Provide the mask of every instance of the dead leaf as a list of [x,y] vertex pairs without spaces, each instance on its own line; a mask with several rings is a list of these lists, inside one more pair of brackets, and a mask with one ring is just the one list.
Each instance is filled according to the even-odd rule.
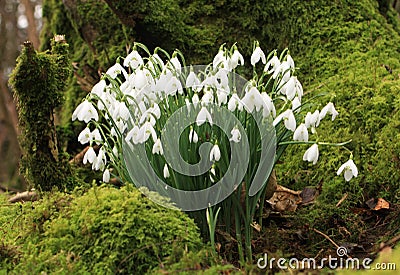
[[378,198],[376,205],[373,210],[388,209],[390,208],[390,206],[388,202],[381,198]]
[[388,209],[390,208],[390,204],[385,200],[383,198],[379,198],[376,200],[373,198],[372,198],[366,202],[366,205],[372,210],[378,211],[382,209]]

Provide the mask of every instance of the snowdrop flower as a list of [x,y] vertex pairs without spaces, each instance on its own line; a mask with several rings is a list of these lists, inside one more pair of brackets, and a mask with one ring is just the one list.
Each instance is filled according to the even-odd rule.
[[[125,141],[129,143],[131,141],[134,143],[132,144],[137,144],[139,142],[138,138],[139,132],[139,128],[136,124],[127,134],[125,138]],[[114,148],[116,148],[115,146]]]
[[236,128],[236,127],[232,129],[231,133],[232,137],[229,140],[234,142],[237,143],[241,141],[241,134],[238,128]]
[[267,63],[264,69],[264,72],[267,72],[269,74],[273,73],[277,70],[278,70],[281,64],[279,59],[275,54]]
[[123,63],[123,66],[127,67],[129,66],[134,70],[140,66],[141,65],[143,65],[143,60],[138,51],[134,50],[132,52],[127,55]]
[[161,142],[162,141],[158,138],[154,144],[152,150],[152,154],[156,154],[163,155],[163,148]]
[[168,164],[165,164],[163,170],[163,174],[164,178],[169,178],[170,176],[169,169],[167,165]]
[[92,94],[96,95],[100,97],[106,87],[106,81],[102,79],[98,83],[94,85],[91,91],[91,95]]
[[194,94],[192,97],[192,102],[195,108],[197,108],[197,106],[200,100],[198,95],[199,94],[195,93]]
[[299,97],[295,97],[292,101],[292,110],[297,113],[301,111],[301,107],[300,109],[301,103]]
[[262,63],[265,64],[266,62],[265,54],[264,53],[259,46],[257,46],[251,56],[251,62],[252,66],[256,66],[254,65],[260,61],[261,58]]
[[125,69],[118,63],[116,63],[116,64],[109,68],[106,72],[106,74],[110,76],[113,79],[115,79],[118,75],[122,73],[124,75],[125,79],[128,79],[128,75]]
[[124,102],[115,101],[114,106],[113,118],[115,121],[119,119],[126,121],[129,119],[130,115],[130,114],[129,110]]
[[150,138],[150,135],[155,143],[157,139],[157,135],[155,130],[153,126],[150,122],[145,122],[145,124],[140,128],[138,136],[140,144],[148,140],[149,136]]
[[305,161],[312,162],[314,166],[317,163],[319,155],[318,145],[317,144],[313,144],[310,148],[307,149],[303,156],[303,161]]
[[269,95],[265,92],[262,92],[261,95],[262,98],[264,103],[263,118],[267,117],[271,115],[274,117],[276,116],[276,110],[272,100]]
[[288,100],[292,100],[295,96],[296,93],[295,88],[295,80],[293,76],[289,79],[289,81],[284,84],[281,90],[281,93],[285,94],[287,96]]
[[228,94],[225,90],[219,89],[218,89],[216,93],[217,93],[218,105],[221,106],[222,104],[226,104],[228,100]]
[[92,170],[96,170],[95,171],[99,170],[103,170],[107,162],[105,151],[104,147],[101,147],[99,151],[98,155],[94,161],[93,162],[92,166]]
[[234,110],[235,112],[236,108],[240,111],[244,110],[243,109],[243,105],[240,99],[236,93],[233,93],[229,101],[228,102],[228,109],[233,112]]
[[91,119],[95,119],[93,120],[98,121],[99,117],[97,111],[93,105],[88,100],[84,100],[83,102],[79,104],[73,113],[72,118],[72,119],[74,122],[77,118],[79,121],[83,121],[86,123],[88,123]]
[[303,141],[307,142],[309,137],[307,128],[304,123],[303,123],[299,125],[294,133],[293,138],[294,141]]
[[174,76],[168,81],[165,88],[165,92],[168,96],[169,95],[175,96],[176,92],[178,91],[179,94],[183,94],[183,89],[180,81]]
[[95,160],[96,158],[96,154],[93,148],[93,147],[90,146],[88,150],[86,152],[83,159],[83,164],[86,164],[88,162],[92,164]]
[[340,168],[339,169],[338,168],[337,175],[340,175],[344,170],[344,177],[347,182],[351,180],[353,176],[356,177],[358,176],[358,170],[352,159],[349,159],[346,163],[342,164]]
[[291,69],[295,69],[295,66],[294,61],[289,53],[286,57],[286,61]]
[[215,169],[215,165],[213,164],[210,170],[210,175],[209,175],[211,183],[214,183],[215,181],[216,173]]
[[100,143],[102,140],[101,135],[99,129],[95,128],[97,129],[93,130],[93,132],[91,132],[91,139],[94,140],[97,145],[100,145]]
[[196,122],[199,127],[201,125],[207,121],[211,124],[209,125],[213,125],[213,121],[211,115],[206,108],[207,107],[202,107],[198,115],[197,114]]
[[202,106],[204,106],[208,105],[214,101],[214,96],[212,90],[210,89],[211,90],[206,90],[204,93],[203,98],[202,96],[201,102]]
[[295,131],[296,127],[296,122],[295,117],[292,110],[290,109],[288,109],[276,117],[274,121],[273,120],[273,125],[276,126],[282,119],[284,120],[284,124],[287,129],[293,131]]
[[242,99],[242,102],[244,106],[249,113],[253,112],[253,111],[255,107],[257,112],[258,111],[261,109],[263,102],[263,100],[260,93],[257,88],[253,86],[250,89],[245,95]]
[[194,142],[192,143],[197,143],[198,141],[198,136],[196,132],[193,128],[194,127],[190,127],[189,137],[189,141],[190,143]]
[[104,183],[108,183],[110,179],[110,173],[109,169],[105,169],[103,173],[103,181]]
[[334,120],[339,113],[336,110],[333,103],[331,102],[329,102],[326,106],[321,109],[321,111],[319,115],[319,119],[322,120],[327,114],[331,114],[332,116],[332,121],[334,121]]
[[315,128],[319,126],[320,120],[319,112],[317,109],[314,113],[308,112],[305,119],[305,124],[307,128],[310,128],[311,126],[311,130],[314,134],[315,131]]
[[243,66],[244,64],[244,59],[240,52],[236,49],[235,49],[231,57],[229,58],[228,63],[228,70],[231,71],[235,69],[239,64]]
[[225,56],[225,51],[224,51],[222,46],[219,50],[219,51],[215,57],[214,56],[213,63],[213,68],[215,69],[219,66],[221,66],[223,68],[229,67],[227,65],[227,60]]
[[131,75],[131,85],[137,89],[140,90],[147,86],[149,82],[147,76],[145,75],[149,72],[148,71],[147,69],[137,69],[134,74]]
[[179,73],[181,72],[181,64],[178,58],[176,56],[174,57],[169,60],[169,64],[171,64],[172,65],[174,70]]
[[78,137],[78,141],[82,144],[84,144],[88,143],[91,139],[91,132],[89,128],[87,127],[82,131],[81,132]]
[[219,147],[216,143],[212,148],[210,152],[210,161],[219,161],[221,157],[221,155]]
[[192,71],[191,71],[188,76],[186,80],[186,87],[193,88],[191,87],[196,87],[200,86],[201,83],[199,79],[196,74]]

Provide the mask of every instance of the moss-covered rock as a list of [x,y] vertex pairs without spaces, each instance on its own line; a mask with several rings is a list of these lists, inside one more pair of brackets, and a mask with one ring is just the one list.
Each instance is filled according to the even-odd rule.
[[54,193],[37,202],[1,209],[0,225],[7,232],[4,236],[3,247],[14,248],[19,258],[11,253],[1,259],[2,263],[7,263],[6,268],[13,273],[22,274],[37,274],[41,272],[69,274],[73,273],[100,274],[142,274],[150,268],[154,268],[169,257],[178,260],[189,251],[196,251],[202,247],[197,228],[192,220],[181,212],[164,208],[153,203],[134,188],[128,185],[120,190],[107,187],[94,187],[82,195],[77,194]]

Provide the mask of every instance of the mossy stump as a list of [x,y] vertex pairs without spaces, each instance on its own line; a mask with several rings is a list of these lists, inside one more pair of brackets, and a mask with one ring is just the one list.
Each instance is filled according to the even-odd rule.
[[54,119],[54,109],[62,105],[63,91],[71,71],[68,56],[68,45],[63,36],[56,35],[52,41],[52,48],[51,52],[47,52],[39,53],[35,51],[31,42],[25,42],[21,54],[18,58],[16,67],[13,72],[10,79],[10,83],[13,88],[18,112],[19,122],[21,133],[19,140],[22,152],[22,156],[20,166],[20,171],[25,177],[30,186],[43,191],[51,190],[55,186],[61,188],[66,187],[67,182],[71,177],[70,169],[68,163],[63,155],[59,150]]

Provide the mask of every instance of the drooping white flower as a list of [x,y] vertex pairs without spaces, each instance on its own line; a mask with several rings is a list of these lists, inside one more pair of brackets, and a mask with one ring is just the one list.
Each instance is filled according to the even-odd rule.
[[216,143],[212,148],[210,152],[210,161],[219,161],[221,157],[221,155],[219,147]]
[[134,70],[140,66],[141,65],[143,65],[143,60],[138,51],[134,50],[132,52],[127,55],[124,61],[123,66],[127,67],[129,66]]
[[313,144],[310,148],[307,149],[303,156],[303,161],[305,161],[312,162],[314,166],[317,163],[319,155],[318,145],[317,144]]
[[333,103],[331,102],[329,102],[326,106],[321,109],[321,111],[319,115],[319,119],[322,120],[327,114],[331,114],[332,116],[332,121],[334,121],[334,120],[339,113],[336,110]]
[[178,72],[179,74],[181,71],[181,64],[178,58],[176,56],[172,58],[171,58],[168,63],[168,64],[172,65],[174,71]]
[[136,124],[127,134],[125,138],[125,141],[129,143],[131,141],[134,143],[132,144],[137,144],[139,141],[138,137],[139,133],[139,128]]
[[251,62],[252,66],[254,66],[261,60],[264,65],[266,62],[265,54],[264,53],[259,46],[257,46],[251,56]]
[[139,130],[137,137],[138,143],[143,143],[147,141],[150,135],[155,143],[157,139],[157,135],[155,130],[152,124],[148,121],[146,121]]
[[281,91],[287,96],[288,100],[293,100],[296,94],[295,85],[295,78],[296,77],[292,76],[287,83],[284,84]]
[[244,64],[244,59],[240,52],[236,49],[235,49],[232,55],[228,60],[228,70],[231,71],[235,69],[239,64],[243,66]]
[[93,148],[93,147],[90,146],[86,152],[83,159],[83,164],[86,164],[88,162],[92,164],[95,160],[96,158],[96,154]]
[[220,49],[216,56],[214,57],[213,62],[213,68],[215,69],[220,66],[221,67],[223,68],[227,68],[228,67],[227,62],[227,60],[225,56],[225,52],[221,47]]
[[99,151],[98,155],[93,162],[92,166],[92,170],[96,170],[94,171],[100,170],[104,170],[104,168],[107,162],[106,153],[104,147],[104,146],[100,148]]
[[318,127],[320,122],[320,119],[319,112],[317,109],[314,113],[308,112],[305,119],[305,124],[307,128],[309,128],[311,127],[312,132],[314,132],[316,127]]
[[206,122],[207,121],[211,124],[209,125],[213,125],[213,121],[211,115],[207,109],[205,108],[207,107],[202,107],[196,118],[196,122],[198,126],[199,126]]
[[235,128],[232,129],[231,133],[232,137],[229,140],[234,142],[237,143],[241,141],[241,134],[239,129],[235,127]]
[[287,109],[287,110],[277,116],[273,122],[273,125],[276,126],[282,119],[284,120],[284,124],[287,129],[293,131],[295,131],[296,127],[296,120],[292,110],[291,109]]
[[292,110],[297,113],[299,113],[301,110],[301,103],[299,97],[295,97],[292,101]]
[[103,181],[104,183],[108,183],[110,179],[110,173],[109,169],[105,169],[103,173]]
[[191,71],[188,76],[186,80],[186,87],[190,88],[195,87],[201,86],[200,85],[201,83],[199,79],[196,74],[192,71]]
[[201,102],[202,106],[204,106],[208,105],[214,101],[214,97],[213,92],[211,89],[206,89],[202,97]]
[[226,104],[228,100],[228,94],[225,90],[219,89],[218,89],[216,93],[217,93],[218,106],[221,106],[222,104]]
[[235,112],[236,108],[240,111],[244,110],[243,109],[243,105],[240,99],[236,93],[233,93],[231,97],[228,102],[228,109],[233,112],[234,110]]
[[253,86],[250,89],[245,95],[242,99],[242,102],[244,106],[249,113],[253,112],[254,108],[258,111],[260,110],[263,104],[263,100],[260,93],[257,88]]
[[286,57],[286,60],[288,64],[291,69],[295,69],[295,65],[294,61],[289,53]]
[[197,106],[200,100],[198,95],[199,94],[195,93],[194,94],[192,97],[192,102],[195,108],[197,108]]
[[307,142],[309,137],[307,128],[304,123],[301,123],[297,128],[294,133],[293,138],[294,141],[303,141]]
[[77,119],[80,121],[85,121],[83,122],[88,123],[91,119],[95,119],[93,120],[98,121],[99,117],[96,109],[88,100],[84,100],[83,102],[79,104],[73,113],[72,118],[73,121]]
[[344,177],[346,181],[349,181],[354,177],[352,176],[357,177],[358,175],[358,170],[352,159],[349,159],[346,163],[342,164],[340,168],[338,169],[337,174],[338,175],[340,175],[344,170]]
[[269,74],[273,73],[277,70],[278,70],[281,64],[279,59],[275,54],[267,63],[264,69],[264,72],[267,72]]
[[139,69],[135,70],[134,74],[131,75],[131,85],[137,89],[137,90],[141,90],[142,89],[147,85],[149,84],[148,77],[147,79],[146,73],[149,71],[146,69]]
[[91,94],[94,94],[100,97],[106,87],[106,81],[102,79],[103,80],[101,80],[93,86],[92,91],[91,89]]
[[167,164],[165,164],[163,170],[163,174],[164,178],[169,178],[170,176],[169,169]]
[[110,76],[113,79],[115,79],[118,75],[122,73],[124,75],[125,79],[128,79],[128,75],[125,69],[118,63],[116,63],[116,64],[109,68],[106,72],[106,74]]
[[193,128],[194,127],[190,127],[189,136],[189,141],[190,143],[194,142],[192,143],[197,143],[198,141],[198,136],[196,132]]
[[270,116],[271,114],[273,118],[274,117],[276,116],[276,111],[275,107],[273,103],[273,101],[270,97],[266,92],[263,92],[262,91],[261,96],[263,100],[264,104],[263,116],[264,118]]
[[100,132],[98,128],[94,129],[91,133],[91,138],[97,145],[101,145],[100,144],[102,140]]
[[183,94],[183,90],[181,82],[176,78],[178,77],[173,76],[168,82],[166,85],[165,89],[165,93],[168,95],[176,96],[175,95],[177,91],[179,94]]
[[214,183],[215,181],[216,173],[215,169],[215,165],[213,164],[210,170],[210,175],[209,175],[211,183]]
[[82,131],[81,132],[78,137],[78,141],[82,144],[84,144],[88,143],[91,139],[91,132],[89,128],[87,127]]
[[164,152],[163,149],[161,142],[162,141],[158,138],[154,144],[152,150],[152,154],[156,154],[163,155]]
[[113,118],[115,121],[119,119],[126,121],[129,119],[130,115],[129,109],[127,107],[125,103],[126,102],[115,101],[114,103]]

